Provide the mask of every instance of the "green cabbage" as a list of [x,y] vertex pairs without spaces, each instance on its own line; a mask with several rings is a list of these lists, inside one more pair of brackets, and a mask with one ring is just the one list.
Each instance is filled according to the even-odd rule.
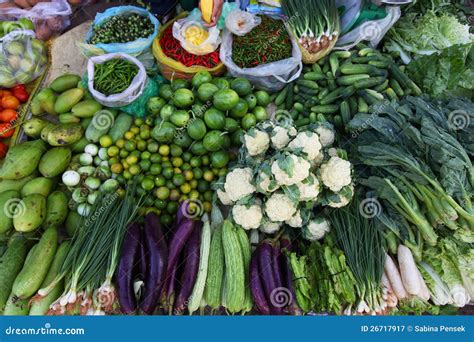
[[388,32],[385,47],[388,51],[393,51],[399,53],[404,63],[408,64],[411,60],[419,55],[430,55],[453,45],[460,44],[467,44],[473,42],[473,37],[469,31],[469,26],[461,24],[455,16],[447,13],[437,15],[434,12],[430,11],[420,17],[413,13],[409,13],[405,16]]

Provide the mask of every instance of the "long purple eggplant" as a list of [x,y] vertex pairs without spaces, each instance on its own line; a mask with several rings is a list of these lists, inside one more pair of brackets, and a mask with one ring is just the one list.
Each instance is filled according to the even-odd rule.
[[289,294],[283,284],[282,277],[282,271],[280,266],[281,253],[279,243],[274,243],[276,244],[272,244],[272,260],[271,265],[273,272],[275,284],[275,288],[272,293],[270,300],[271,305],[271,309],[273,313],[279,315],[283,314],[283,309],[286,305],[288,300]]
[[190,210],[190,202],[187,200],[180,202],[176,215],[174,223],[175,227],[179,226],[179,225],[183,220],[184,219],[189,218]]
[[131,223],[128,228],[125,235],[120,257],[116,279],[118,290],[118,298],[122,313],[127,314],[131,314],[135,312],[137,308],[137,304],[134,291],[134,274],[135,276],[134,268],[139,251],[140,239],[140,227],[138,223]]
[[284,253],[293,251],[293,247],[290,240],[288,236],[283,236],[280,240],[280,246],[281,252],[280,261],[280,265],[282,273],[283,286],[290,290],[291,296],[288,306],[288,313],[291,315],[303,315],[301,310],[296,303],[296,295],[293,287],[292,272],[289,265],[288,256]]
[[202,229],[202,223],[197,222],[192,234],[186,244],[183,255],[183,261],[184,265],[180,279],[180,288],[174,304],[174,314],[183,314],[186,309],[188,302],[193,290],[194,284],[195,284],[199,269],[200,255],[200,248]]
[[261,246],[258,246],[252,255],[250,265],[250,286],[253,299],[258,312],[263,315],[269,315],[271,314],[270,310],[265,294],[260,277],[259,266],[258,264],[259,262]]
[[272,266],[272,242],[269,240],[264,240],[261,244],[261,248],[259,254],[259,260],[258,264],[261,277],[262,285],[268,302],[270,306],[270,310],[272,314],[279,314],[279,310],[271,304],[273,295],[275,297],[275,289],[277,288],[277,284],[275,279],[274,270]]
[[168,249],[159,220],[158,216],[153,213],[146,214],[144,227],[147,261],[147,267],[145,279],[145,287],[140,306],[141,310],[148,314],[152,314],[156,308],[164,282],[168,260]]
[[139,245],[135,265],[136,270],[135,273],[136,278],[137,278],[144,281],[147,274],[148,262],[149,262],[148,253],[146,247],[146,239],[144,230],[141,230]]
[[188,218],[184,218],[176,229],[170,244],[169,245],[169,250],[168,263],[166,271],[166,276],[162,296],[162,301],[165,305],[172,306],[176,280],[176,274],[178,266],[178,261],[184,246],[191,235],[196,225],[194,220]]

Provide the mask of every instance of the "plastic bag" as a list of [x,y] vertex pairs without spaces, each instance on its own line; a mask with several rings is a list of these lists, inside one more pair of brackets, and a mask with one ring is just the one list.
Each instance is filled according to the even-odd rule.
[[79,6],[77,7],[84,6],[94,4],[100,1],[98,0],[68,0],[69,4],[72,6]]
[[259,3],[270,6],[277,7],[281,7],[281,1],[279,0],[258,0]]
[[[125,53],[138,58],[142,62],[143,62],[140,55],[146,52],[150,52],[150,48],[154,39],[157,35],[160,24],[157,18],[145,9],[133,6],[121,6],[109,8],[102,13],[98,13],[95,18],[92,26],[86,36],[85,43],[80,43],[78,44],[83,54],[88,57],[111,53]],[[142,16],[146,16],[150,19],[154,26],[154,32],[149,36],[145,38],[141,38],[134,41],[125,43],[97,44],[89,44],[87,43],[94,33],[92,27],[99,25],[107,20],[111,17],[119,15],[130,15],[132,14],[138,14]],[[148,68],[153,65],[143,64]]]
[[148,100],[153,97],[157,95],[161,84],[166,80],[158,74],[154,79],[148,78],[147,82],[142,93],[138,98],[128,105],[121,107],[120,106],[120,110],[129,114],[133,116],[139,117],[143,117],[147,115],[147,106]]
[[221,42],[220,31],[216,26],[209,28],[205,27],[200,17],[200,13],[196,16],[191,15],[186,18],[180,19],[173,24],[173,37],[177,39],[185,50],[196,55],[205,55],[211,53],[217,49]]
[[336,43],[335,49],[349,50],[362,41],[368,41],[370,46],[376,47],[391,27],[397,22],[401,15],[401,11],[399,7],[395,6],[386,7],[387,15],[384,19],[364,22],[364,23],[340,37]]
[[[88,87],[89,91],[96,101],[108,107],[120,107],[128,105],[137,99],[142,93],[147,82],[148,77],[145,69],[142,63],[135,58],[126,54],[117,53],[96,56],[89,59],[87,67]],[[117,58],[125,59],[137,65],[139,69],[138,74],[136,75],[127,89],[121,93],[107,96],[94,89],[94,73],[95,65],[100,64],[112,59],[116,59]]]
[[35,38],[35,33],[30,30],[16,30],[3,37],[0,41],[0,87],[10,88],[17,84],[25,84],[34,80],[44,72],[47,61],[47,52],[43,42]]
[[292,82],[297,79],[300,75],[303,67],[302,62],[302,55],[296,41],[291,36],[292,44],[292,57],[276,62],[265,64],[252,68],[240,68],[232,61],[232,44],[233,40],[232,33],[226,30],[223,35],[223,41],[220,50],[220,59],[226,66],[230,74],[234,77],[243,77],[248,79],[258,88],[270,91],[276,91],[280,90],[287,84]]
[[234,34],[239,36],[243,36],[248,33],[257,26],[261,23],[261,18],[250,13],[246,12],[236,9],[228,14],[226,18],[225,24],[227,29]]
[[20,18],[27,18],[33,21],[35,28],[36,38],[42,40],[47,40],[62,33],[70,24],[70,20],[69,17],[72,13],[71,7],[66,0],[53,0],[49,2],[40,2],[30,9],[11,8],[3,9],[0,13],[0,20],[16,20]]

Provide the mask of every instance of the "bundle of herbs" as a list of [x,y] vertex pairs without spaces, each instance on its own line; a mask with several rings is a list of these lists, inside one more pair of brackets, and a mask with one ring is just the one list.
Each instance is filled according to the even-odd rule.
[[292,57],[292,44],[290,38],[283,21],[275,19],[265,16],[261,16],[262,22],[245,36],[234,36],[232,56],[234,63],[241,68],[252,68],[264,64],[275,62]]
[[82,220],[80,227],[71,242],[71,247],[62,265],[59,273],[55,280],[47,287],[38,291],[39,296],[46,296],[62,278],[66,281],[64,294],[52,305],[48,314],[76,314],[101,315],[115,310],[116,302],[116,291],[112,281],[118,264],[121,248],[128,225],[135,219],[142,201],[135,198],[137,187],[136,183],[129,184],[123,199],[118,192],[99,195],[89,215]]
[[291,32],[297,39],[302,50],[303,58],[303,62],[312,64],[329,53],[337,41],[340,31],[340,22],[335,0],[282,0],[281,2],[284,13],[287,18],[287,23]]

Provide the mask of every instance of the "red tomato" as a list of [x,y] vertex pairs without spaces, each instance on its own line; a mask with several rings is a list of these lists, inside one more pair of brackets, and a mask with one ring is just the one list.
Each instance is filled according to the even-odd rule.
[[15,130],[10,123],[1,123],[0,126],[0,138],[7,138],[11,137],[14,133],[14,129]]
[[7,90],[0,90],[0,99],[6,96],[12,95],[11,91]]
[[4,109],[4,110],[0,112],[0,122],[9,123],[17,118],[17,113],[15,110],[11,109]]
[[21,88],[16,88],[18,89],[13,89],[13,96],[17,98],[21,103],[24,103],[28,101],[29,95],[26,90]]
[[8,149],[8,145],[4,144],[6,143],[0,142],[0,159],[2,159],[6,156]]
[[15,96],[11,95],[7,96],[4,96],[2,99],[1,104],[3,108],[8,109],[16,109],[20,106],[20,102],[19,101]]

